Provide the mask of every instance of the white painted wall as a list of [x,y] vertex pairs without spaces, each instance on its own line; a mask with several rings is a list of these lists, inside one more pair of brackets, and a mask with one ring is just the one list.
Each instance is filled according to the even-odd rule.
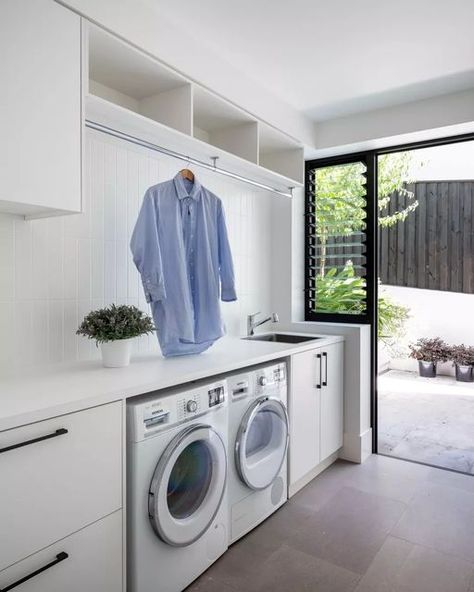
[[[450,344],[459,344],[474,345],[474,294],[468,294],[392,286],[382,286],[382,290],[398,303],[402,304],[410,309],[410,317],[406,325],[407,333],[400,341],[399,345],[401,350],[405,352],[404,357],[392,358],[390,362],[390,367],[396,369],[417,371],[417,362],[408,358],[408,343],[413,342],[422,337],[440,337]],[[449,363],[440,365],[439,372],[445,374],[454,374],[453,366]]]
[[307,159],[328,155],[389,146],[405,143],[462,134],[474,131],[474,89],[427,99],[410,102],[401,105],[359,113],[354,115],[320,122],[315,125],[316,141],[315,148],[307,152]]
[[[147,309],[138,275],[132,262],[128,244],[144,192],[151,185],[173,177],[182,166],[180,162],[89,130],[87,136],[85,201],[83,214],[30,221],[7,215],[0,215],[0,367],[95,358],[99,353],[94,343],[74,335],[77,326],[87,312],[110,303],[131,304]],[[200,181],[222,198],[225,207],[237,278],[238,302],[221,304],[229,334],[239,334],[245,331],[245,316],[251,312],[271,309],[270,261],[271,257],[271,208],[274,196],[259,190],[249,190],[248,186],[225,179],[210,172],[197,171]],[[141,352],[158,350],[155,335],[138,340],[137,349]]]

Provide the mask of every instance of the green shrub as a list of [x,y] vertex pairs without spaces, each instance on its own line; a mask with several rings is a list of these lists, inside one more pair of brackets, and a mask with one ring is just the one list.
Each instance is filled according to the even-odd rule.
[[113,305],[99,310],[93,311],[87,314],[76,332],[78,335],[82,335],[94,340],[98,343],[113,341],[132,338],[145,334],[149,334],[155,330],[152,319],[137,307],[124,305],[119,306]]
[[[316,311],[324,313],[336,313],[359,314],[365,312],[366,286],[365,279],[356,275],[352,262],[348,261],[343,269],[338,272],[336,268],[331,268],[324,276],[318,275],[316,279]],[[392,345],[393,340],[404,334],[404,325],[409,315],[409,309],[396,303],[386,295],[380,295],[378,302],[378,338],[388,346]]]

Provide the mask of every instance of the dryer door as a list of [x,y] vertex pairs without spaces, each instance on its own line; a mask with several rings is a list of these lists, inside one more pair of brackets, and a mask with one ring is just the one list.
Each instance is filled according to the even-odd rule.
[[227,471],[226,449],[220,436],[211,426],[200,424],[188,427],[174,437],[165,450],[156,466],[150,486],[148,502],[150,522],[157,535],[165,542],[173,546],[186,546],[196,541],[210,526],[220,506],[225,490]]
[[287,412],[285,407],[279,399],[263,397],[258,399],[249,407],[242,420],[237,436],[235,446],[235,459],[237,470],[243,482],[253,490],[259,490],[268,487],[278,475],[286,457],[289,433]]

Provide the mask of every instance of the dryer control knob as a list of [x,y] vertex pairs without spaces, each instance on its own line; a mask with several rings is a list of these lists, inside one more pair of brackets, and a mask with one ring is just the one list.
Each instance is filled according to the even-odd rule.
[[261,386],[265,386],[267,384],[267,380],[265,376],[260,376],[258,379],[258,384]]
[[196,412],[197,410],[197,404],[195,400],[189,400],[187,403],[186,408],[188,412]]

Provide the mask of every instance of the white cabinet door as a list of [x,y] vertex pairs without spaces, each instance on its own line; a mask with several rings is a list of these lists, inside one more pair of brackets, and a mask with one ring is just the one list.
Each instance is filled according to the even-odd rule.
[[0,432],[0,570],[122,507],[122,402],[117,402],[75,413]]
[[323,374],[322,378],[321,399],[321,423],[320,436],[321,462],[329,456],[338,450],[343,444],[343,363],[343,343],[337,343],[322,348],[322,370]]
[[18,592],[52,592],[119,592],[123,591],[122,560],[122,512],[118,511],[54,544],[0,572],[0,590],[6,589],[19,581],[24,580],[18,587]]
[[0,211],[35,216],[41,216],[61,212],[76,212],[81,210],[81,131],[82,127],[81,96],[81,17],[52,0],[1,0],[0,5],[0,79],[2,89],[0,103]]
[[289,464],[289,475],[290,485],[295,483],[318,465],[320,458],[320,394],[321,390],[315,387],[321,382],[320,369],[320,360],[317,356],[321,354],[320,348],[293,355],[291,359],[291,390],[289,400],[290,425]]

